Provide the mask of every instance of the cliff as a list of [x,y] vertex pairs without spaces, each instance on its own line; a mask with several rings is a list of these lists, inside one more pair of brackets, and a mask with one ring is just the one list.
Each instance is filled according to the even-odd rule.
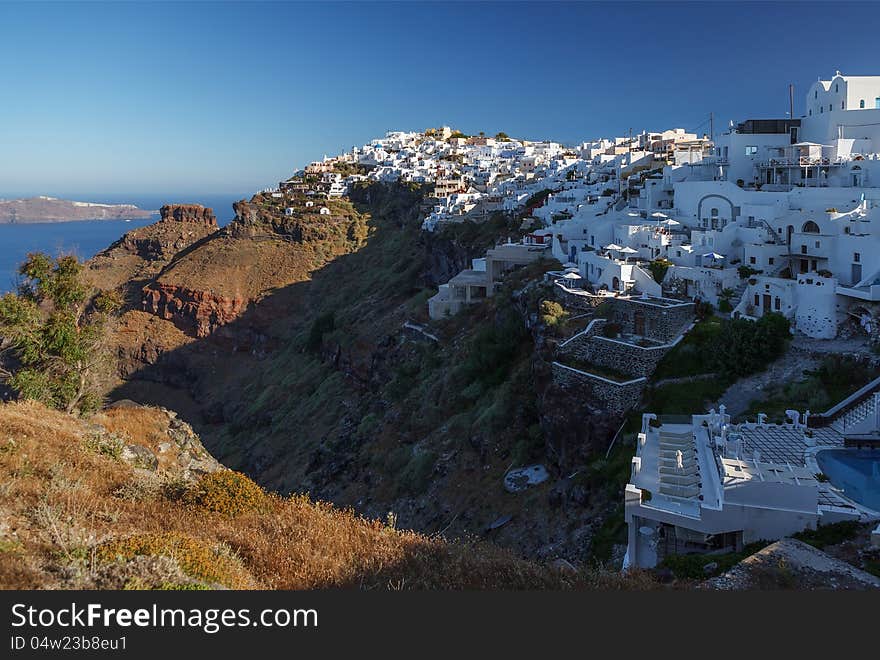
[[[375,184],[354,188],[350,200],[331,200],[310,206],[306,198],[281,201],[264,194],[236,204],[235,222],[178,253],[139,289],[117,332],[121,385],[110,395],[173,407],[202,432],[210,449],[227,465],[246,472],[264,486],[281,493],[307,492],[375,518],[394,510],[401,525],[429,533],[443,530],[451,536],[483,535],[530,557],[587,562],[598,547],[591,541],[607,521],[616,520],[617,482],[629,463],[624,451],[587,470],[604,452],[615,429],[607,416],[552,386],[540,338],[525,329],[532,310],[530,282],[540,279],[540,269],[524,272],[492,302],[430,328],[438,343],[404,327],[405,322],[426,323],[425,303],[433,288],[497,237],[503,240],[521,220],[500,218],[475,232],[472,225],[431,237],[420,231],[419,210],[424,194],[417,186]],[[506,469],[532,462],[545,464],[553,477],[524,496],[513,496],[502,488]],[[328,216],[316,212],[322,203],[332,211]]]
[[10,200],[0,200],[0,223],[38,223],[95,220],[147,219],[155,215],[155,211],[143,210],[131,204],[105,204],[64,200],[43,196],[24,199]]

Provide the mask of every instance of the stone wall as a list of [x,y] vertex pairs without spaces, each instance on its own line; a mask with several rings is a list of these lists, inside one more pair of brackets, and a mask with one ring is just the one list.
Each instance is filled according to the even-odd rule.
[[671,347],[670,345],[643,347],[593,334],[582,339],[578,337],[559,349],[559,355],[564,356],[571,356],[581,361],[616,370],[634,377],[647,376],[653,373],[658,363]]
[[570,311],[582,311],[587,312],[593,310],[604,302],[609,297],[590,294],[585,291],[582,295],[569,292],[558,284],[553,287],[556,300],[564,306]]
[[647,379],[643,377],[622,383],[617,383],[608,379],[565,366],[555,361],[552,365],[553,380],[556,384],[565,389],[575,388],[586,391],[592,399],[612,414],[621,415],[637,404],[646,385]]
[[676,338],[692,321],[694,317],[694,303],[688,302],[665,306],[633,298],[611,298],[609,320],[620,325],[623,333],[640,335],[647,338],[666,343]]

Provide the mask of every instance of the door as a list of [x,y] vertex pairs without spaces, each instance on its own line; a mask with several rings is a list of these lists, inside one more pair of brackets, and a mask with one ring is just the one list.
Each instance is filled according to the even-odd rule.
[[640,311],[636,311],[634,314],[634,334],[641,336],[645,336],[645,317],[644,312]]
[[862,279],[862,264],[857,264],[853,263],[852,266],[852,286],[857,285]]
[[765,314],[771,312],[771,296],[768,294],[763,294],[763,311]]

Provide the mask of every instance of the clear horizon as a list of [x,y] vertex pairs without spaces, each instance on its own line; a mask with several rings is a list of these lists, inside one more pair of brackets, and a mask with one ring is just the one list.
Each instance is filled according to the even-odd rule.
[[[816,77],[828,78],[838,69],[850,75],[872,74],[873,39],[880,30],[880,9],[872,4],[720,3],[411,4],[175,3],[70,4],[0,4],[0,22],[6,27],[0,58],[15,63],[0,70],[0,84],[10,92],[0,110],[0,143],[5,157],[0,165],[0,198],[21,191],[59,196],[99,191],[101,196],[161,196],[247,194],[274,183],[310,161],[361,144],[392,129],[415,130],[446,124],[471,133],[504,131],[513,136],[570,143],[634,131],[679,127],[707,132],[707,115],[714,111],[716,132],[735,119],[786,116],[789,83],[795,83],[795,114],[799,116],[803,92]],[[803,48],[803,38],[822,24],[847,25],[847,49]]]

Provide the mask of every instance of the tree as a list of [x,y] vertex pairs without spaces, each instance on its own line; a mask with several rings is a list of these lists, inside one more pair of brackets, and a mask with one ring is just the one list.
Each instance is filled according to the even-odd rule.
[[118,293],[91,290],[82,280],[82,264],[73,256],[53,258],[41,253],[32,253],[18,271],[23,279],[17,294],[9,293],[0,298],[0,376],[24,398],[37,400],[70,413],[79,412],[84,413],[96,409],[100,402],[100,380],[108,364],[106,347],[107,323],[122,305]]

